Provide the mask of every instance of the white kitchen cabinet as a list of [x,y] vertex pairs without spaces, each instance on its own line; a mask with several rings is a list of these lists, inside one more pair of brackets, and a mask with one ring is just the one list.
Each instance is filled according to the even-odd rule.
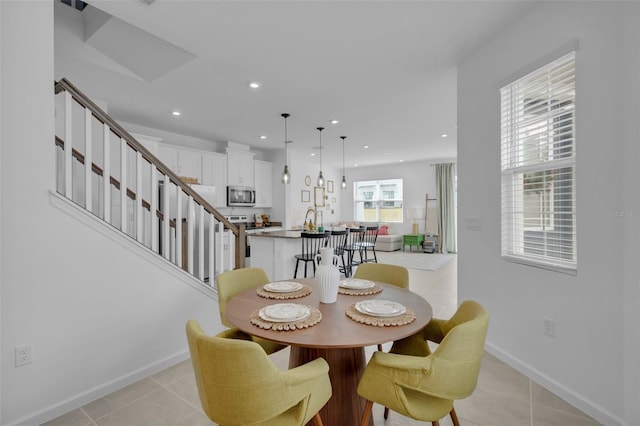
[[194,179],[201,183],[202,181],[202,152],[180,149],[178,153],[178,162],[179,176]]
[[227,166],[227,156],[223,154],[211,153],[202,153],[202,184],[216,187],[215,188],[214,202],[213,207],[220,208],[226,207]]
[[158,152],[157,156],[165,165],[171,169],[171,171],[178,175],[180,174],[178,171],[178,149],[171,146],[163,145],[158,145]]
[[158,147],[157,157],[175,173],[181,177],[193,178],[198,180],[198,182],[202,182],[202,154],[201,152],[160,144]]
[[178,174],[178,149],[174,147],[160,144],[162,145],[158,145],[157,157],[168,167],[175,173]]
[[250,187],[254,186],[254,172],[253,159],[254,153],[247,150],[231,149],[227,147],[227,185],[232,186],[245,186]]
[[271,162],[269,162],[258,160],[254,160],[254,173],[256,196],[256,202],[255,207],[260,208],[272,208],[272,174],[273,166]]

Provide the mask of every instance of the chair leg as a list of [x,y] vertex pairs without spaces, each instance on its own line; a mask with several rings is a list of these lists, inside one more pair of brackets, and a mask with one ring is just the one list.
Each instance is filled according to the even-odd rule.
[[319,413],[320,412],[316,413],[313,419],[314,419],[314,424],[317,426],[323,426],[322,420]]
[[438,420],[432,422],[432,426],[440,426],[440,424]]
[[367,400],[363,413],[361,421],[360,426],[367,426],[371,415],[373,403],[373,401]]
[[389,409],[390,408],[386,407],[384,409],[384,419],[386,420],[388,417],[389,413]]
[[382,343],[381,345],[380,342],[377,346],[377,350],[379,351],[383,351]]
[[460,424],[454,407],[452,407],[452,409],[450,412],[450,416],[452,420],[454,426],[460,426]]
[[294,278],[298,277],[297,276],[297,272],[299,263],[299,259],[296,259],[296,264],[294,272]]
[[347,257],[349,260],[349,276],[353,275],[353,251],[350,251]]

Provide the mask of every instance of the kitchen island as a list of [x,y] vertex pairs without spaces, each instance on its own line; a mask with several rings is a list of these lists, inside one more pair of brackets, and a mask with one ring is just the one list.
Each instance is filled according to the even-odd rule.
[[301,253],[301,230],[289,230],[282,231],[258,233],[250,235],[251,255],[251,266],[262,268],[270,279],[274,281],[281,280],[292,279],[295,267],[295,255]]

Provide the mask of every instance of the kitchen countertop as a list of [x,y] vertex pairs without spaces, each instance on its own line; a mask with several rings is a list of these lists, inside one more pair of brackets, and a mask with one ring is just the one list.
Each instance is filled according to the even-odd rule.
[[[281,231],[266,232],[256,233],[252,233],[251,236],[256,237],[265,237],[284,238],[297,239],[301,238],[302,230],[279,230]],[[314,233],[319,233],[316,231],[311,231]]]
[[283,230],[285,231],[264,232],[251,234],[251,237],[259,237],[278,238],[282,238],[297,239],[301,238],[301,230]]

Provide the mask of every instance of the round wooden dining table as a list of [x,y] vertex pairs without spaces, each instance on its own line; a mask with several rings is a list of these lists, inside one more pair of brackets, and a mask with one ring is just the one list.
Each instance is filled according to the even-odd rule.
[[[233,297],[227,304],[226,315],[229,321],[239,329],[249,334],[285,344],[290,345],[289,369],[298,366],[320,357],[324,358],[329,365],[329,374],[332,385],[332,397],[320,413],[325,425],[359,425],[365,402],[357,393],[357,386],[366,366],[365,347],[393,341],[412,335],[425,327],[432,317],[432,308],[426,300],[409,290],[378,282],[383,288],[382,292],[372,295],[356,296],[339,294],[335,303],[329,304],[320,303],[318,293],[316,278],[288,279],[311,287],[310,295],[300,298],[283,300],[269,299],[258,296],[255,288],[249,289]],[[251,323],[250,315],[264,307],[278,303],[297,303],[317,308],[323,314],[320,322],[307,328],[290,331],[278,331],[263,329]],[[399,303],[416,313],[416,319],[407,325],[382,327],[355,322],[344,313],[356,302],[371,299],[387,300]]]

